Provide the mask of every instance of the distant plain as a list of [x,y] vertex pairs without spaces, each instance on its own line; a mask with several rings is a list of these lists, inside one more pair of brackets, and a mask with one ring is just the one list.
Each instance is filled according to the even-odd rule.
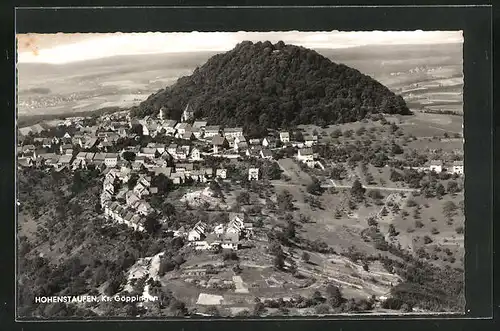
[[[216,52],[194,52],[188,53],[136,55],[118,56],[58,65],[41,63],[19,63],[17,67],[18,73],[18,117],[46,115],[69,115],[73,113],[92,111],[109,107],[128,107],[137,104],[158,90],[174,83],[179,77],[190,75],[197,66],[203,65]],[[462,92],[463,84],[462,61],[462,43],[435,45],[362,46],[342,49],[315,49],[334,62],[346,64],[380,81],[394,92],[402,95],[412,109],[419,110],[462,112]]]

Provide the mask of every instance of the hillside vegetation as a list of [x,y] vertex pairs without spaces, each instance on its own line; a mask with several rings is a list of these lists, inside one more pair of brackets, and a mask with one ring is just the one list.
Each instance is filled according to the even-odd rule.
[[270,41],[253,43],[246,41],[239,44],[231,51],[211,57],[203,66],[196,69],[191,76],[181,77],[175,84],[152,95],[137,107],[131,109],[132,116],[139,117],[158,114],[161,107],[165,107],[169,118],[179,119],[188,102],[195,111],[195,118],[206,118],[210,124],[243,125],[247,130],[253,127],[287,127],[310,123],[322,125],[350,122],[363,119],[370,114],[378,113],[401,114],[411,114],[404,101],[379,82],[355,69],[342,64],[337,64],[312,50],[279,42],[273,45]]

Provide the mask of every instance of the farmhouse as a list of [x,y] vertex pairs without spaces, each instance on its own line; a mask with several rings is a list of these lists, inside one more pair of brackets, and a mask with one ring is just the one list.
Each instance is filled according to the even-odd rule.
[[177,144],[170,144],[167,148],[167,152],[171,155],[173,156],[177,154],[176,153],[178,146]]
[[226,140],[227,138],[229,148],[233,148],[234,150],[235,143],[235,139],[232,137],[226,137]]
[[265,137],[262,142],[262,146],[266,148],[276,148],[276,139],[273,137]]
[[241,151],[246,151],[244,150],[248,149],[248,143],[246,141],[242,141],[244,142],[235,143],[234,147],[234,151],[236,152]]
[[97,138],[88,138],[90,139],[86,139],[83,145],[84,148],[89,149],[90,149],[96,146],[98,141]]
[[279,137],[280,135],[280,141],[283,143],[288,143],[290,140],[290,136],[289,132],[283,132],[285,131],[281,132],[280,131]]
[[207,138],[212,138],[212,137],[220,135],[221,128],[219,127],[221,126],[207,126],[205,129],[204,137]]
[[239,246],[239,235],[235,233],[230,233],[226,232],[222,237],[221,246],[224,249],[238,250]]
[[59,158],[58,163],[58,165],[65,166],[71,165],[71,162],[73,158],[72,155],[63,155]]
[[148,148],[155,149],[156,149],[157,152],[161,154],[165,152],[166,148],[165,149],[165,144],[153,143],[148,143],[146,147]]
[[175,128],[177,132],[176,135],[176,136],[180,138],[181,137],[187,132],[191,132],[192,130],[192,128],[190,124],[188,123],[178,123]]
[[60,150],[59,148],[60,154],[65,154],[67,149],[71,149],[74,147],[70,144],[63,144],[65,145],[60,145]]
[[215,154],[219,153],[222,149],[228,148],[228,142],[226,138],[225,137],[217,136],[213,136],[212,141],[213,149],[213,153]]
[[308,134],[304,135],[304,142],[305,146],[310,147],[311,147],[316,144],[317,144],[318,140],[318,136],[314,135],[306,135]]
[[463,175],[464,171],[463,161],[454,161],[453,164],[452,168],[452,172],[455,174]]
[[199,149],[195,147],[194,146],[191,150],[190,155],[190,159],[193,161],[200,161],[202,160],[201,155],[201,153]]
[[256,146],[261,145],[261,143],[260,139],[256,138],[254,139],[250,139],[248,143],[250,144],[248,145]]
[[248,179],[249,181],[254,180],[258,180],[259,178],[259,168],[249,168],[248,173]]
[[207,227],[206,223],[199,221],[188,234],[188,241],[198,241],[205,237],[205,234]]
[[207,121],[194,121],[193,126],[192,124],[193,129],[205,129],[207,125]]
[[138,154],[138,156],[143,156],[147,158],[155,158],[156,154],[156,148],[149,148],[145,147],[147,148],[141,148]]
[[216,177],[223,179],[226,179],[227,177],[227,169],[222,168],[220,169],[216,169]]
[[440,160],[432,160],[430,163],[429,170],[432,171],[436,171],[434,172],[438,173],[442,172],[443,168],[443,162]]
[[192,132],[194,131],[186,131],[181,135],[178,137],[181,139],[188,140],[192,140],[196,139],[196,137],[194,133]]
[[104,162],[107,167],[114,167],[117,165],[118,161],[118,154],[116,153],[106,153],[105,156]]
[[231,137],[234,138],[243,136],[243,128],[239,127],[235,127],[237,128],[225,128],[224,131],[224,136],[227,138]]
[[297,153],[297,160],[299,160],[301,162],[305,163],[310,167],[314,167],[314,156],[313,152],[311,148],[306,148],[302,149],[299,149]]
[[267,149],[262,149],[264,150],[261,150],[259,154],[261,158],[270,160],[273,159],[273,156],[271,151]]
[[207,271],[206,268],[195,268],[191,269],[186,269],[183,271],[184,275],[191,276],[205,276]]
[[182,174],[185,176],[190,176],[190,173],[193,171],[194,167],[192,163],[178,163],[176,164],[175,165],[175,169],[176,173]]
[[178,121],[172,120],[166,120],[162,125],[162,129],[164,129],[166,134],[169,135],[174,135],[176,131],[175,126],[176,128],[177,122]]

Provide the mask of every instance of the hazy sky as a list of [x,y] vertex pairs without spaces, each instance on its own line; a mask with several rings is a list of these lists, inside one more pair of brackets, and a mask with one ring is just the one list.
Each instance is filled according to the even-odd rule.
[[170,53],[183,52],[210,51],[227,51],[243,40],[276,42],[281,40],[288,44],[300,45],[311,49],[326,48],[342,48],[366,45],[424,44],[458,43],[463,41],[462,31],[381,31],[359,32],[300,32],[296,31],[284,32],[202,32],[180,33],[144,33],[84,34],[18,34],[18,62],[37,62],[58,64],[121,55]]

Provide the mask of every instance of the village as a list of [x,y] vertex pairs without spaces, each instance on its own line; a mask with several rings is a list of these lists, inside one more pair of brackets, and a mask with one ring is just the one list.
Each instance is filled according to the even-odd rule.
[[[105,177],[100,198],[104,213],[108,219],[131,227],[135,230],[144,231],[144,218],[154,210],[143,197],[156,194],[158,190],[151,183],[151,177],[141,174],[134,187],[130,190],[121,191],[118,197],[125,198],[125,204],[119,204],[116,200],[116,181],[126,185],[132,175],[147,172],[162,174],[177,185],[187,182],[206,183],[215,179],[227,180],[227,169],[223,168],[214,169],[200,166],[200,161],[209,156],[230,159],[245,157],[258,158],[272,161],[276,151],[290,146],[296,148],[295,160],[311,168],[324,168],[313,148],[320,140],[317,135],[305,134],[302,141],[294,141],[288,131],[277,132],[262,139],[246,139],[242,127],[226,128],[215,125],[207,126],[207,121],[192,121],[194,112],[188,103],[180,121],[165,119],[164,109],[160,110],[158,118],[130,119],[128,114],[118,113],[104,116],[96,125],[84,126],[85,118],[70,118],[56,124],[58,128],[72,127],[73,134],[66,132],[61,137],[41,135],[50,131],[51,127],[44,123],[19,130],[18,167],[40,167],[60,171],[64,168],[74,170],[92,168],[103,172]],[[206,224],[197,224],[189,233],[181,231],[197,249],[212,249],[220,244],[224,248],[237,249],[239,239],[244,233],[251,234],[251,223],[244,223],[241,217],[233,217],[225,230],[222,226],[207,234]],[[463,161],[455,161],[451,164],[445,164],[440,160],[431,160],[427,166],[415,167],[407,167],[418,171],[439,173],[446,171],[452,174],[463,175]],[[153,138],[161,134],[177,139],[178,143],[165,144],[157,143],[148,143],[145,147],[141,147],[138,141],[139,134]],[[121,137],[138,143],[126,147],[116,152],[109,152]],[[248,167],[248,181],[259,180],[259,168]],[[24,143],[32,138],[33,144]]]
[[[103,177],[100,199],[102,214],[110,224],[125,225],[134,231],[149,232],[149,221],[153,218],[158,225],[168,224],[166,217],[149,203],[154,196],[164,200],[164,188],[158,187],[158,178],[167,179],[172,185],[168,189],[196,187],[205,189],[198,191],[211,199],[214,193],[209,187],[212,182],[221,183],[235,181],[235,174],[220,161],[216,167],[206,160],[224,160],[241,164],[245,166],[244,181],[263,183],[263,171],[252,160],[272,163],[286,173],[284,182],[273,182],[274,186],[294,188],[296,184],[288,182],[289,167],[287,171],[279,153],[286,153],[302,173],[310,175],[314,173],[328,174],[331,166],[318,150],[322,146],[332,144],[317,133],[306,132],[298,139],[294,131],[270,131],[268,136],[257,138],[247,138],[242,127],[228,128],[215,125],[207,125],[207,121],[193,121],[193,109],[187,104],[180,121],[166,119],[162,108],[157,118],[149,117],[138,120],[123,112],[112,113],[93,120],[88,118],[71,118],[48,125],[44,123],[19,129],[18,168],[38,168],[56,172],[89,169],[96,171]],[[188,226],[174,228],[163,226],[160,231],[183,239],[187,247],[198,253],[206,252],[208,257],[221,251],[236,251],[245,258],[250,279],[256,260],[265,265],[268,258],[254,256],[256,250],[266,250],[267,240],[255,235],[257,218],[242,210],[229,208],[220,210],[228,211],[227,221],[210,223],[201,220]],[[379,298],[386,299],[387,286],[399,281],[370,266],[371,271],[366,273],[365,278],[377,276],[378,285],[369,284],[371,281],[349,277],[332,278],[360,293],[376,293]],[[376,219],[384,227],[384,219],[397,217],[385,214],[384,209],[397,204],[402,209],[408,198],[407,194],[418,190],[392,187],[387,189],[392,191],[374,214],[367,215],[368,219]],[[425,165],[404,167],[421,173],[463,175],[463,161],[429,160]],[[194,263],[201,258],[194,258],[182,268],[183,286],[192,278],[197,282],[202,282],[207,277],[207,262]],[[341,274],[350,271],[331,270],[323,272],[313,268],[314,264],[304,263],[299,272],[333,279],[326,274]],[[190,304],[210,306],[222,296],[201,293]],[[327,175],[322,177],[321,188],[350,189],[352,184],[344,185]],[[348,219],[356,218],[357,213],[346,209],[345,214]],[[236,285],[241,276],[228,276]],[[381,187],[365,185],[366,189],[376,190]],[[287,270],[297,262],[285,262]],[[348,259],[341,257],[338,263],[347,263]],[[237,293],[248,295],[248,290]],[[354,269],[363,268],[353,264]],[[268,279],[278,279],[275,275]],[[398,243],[405,243],[403,238]]]

